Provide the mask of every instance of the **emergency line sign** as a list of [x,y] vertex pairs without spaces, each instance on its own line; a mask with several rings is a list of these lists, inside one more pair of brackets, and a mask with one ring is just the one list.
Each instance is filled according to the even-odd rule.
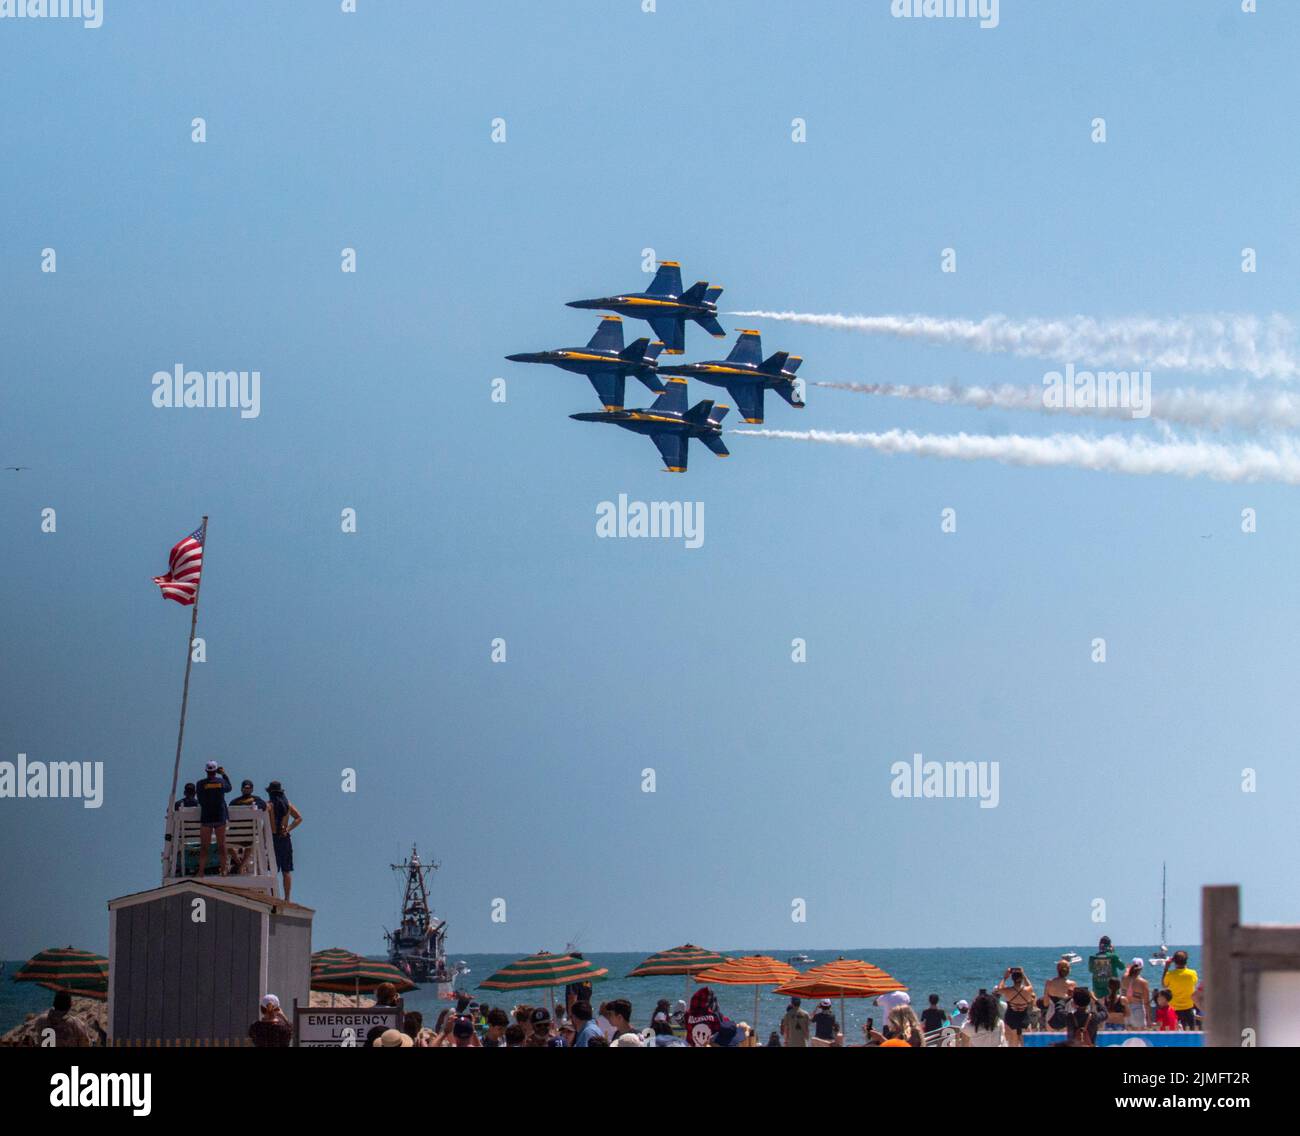
[[361,1047],[366,1045],[367,1034],[375,1027],[401,1029],[403,1013],[400,1006],[388,1007],[294,1008],[294,1043],[296,1047]]

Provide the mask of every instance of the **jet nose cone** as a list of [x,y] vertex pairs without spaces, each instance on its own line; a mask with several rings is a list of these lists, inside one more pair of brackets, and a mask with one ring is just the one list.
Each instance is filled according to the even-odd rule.
[[597,299],[587,299],[583,300],[566,302],[566,306],[579,309],[597,309],[602,306],[602,302]]
[[505,356],[508,361],[525,362],[539,362],[544,360],[544,353],[532,352],[527,353],[518,353]]

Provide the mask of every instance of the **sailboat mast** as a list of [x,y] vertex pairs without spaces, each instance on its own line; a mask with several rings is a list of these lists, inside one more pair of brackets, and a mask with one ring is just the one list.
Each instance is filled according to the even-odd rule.
[[1161,917],[1161,942],[1162,946],[1167,943],[1166,917],[1166,893],[1167,871],[1167,863],[1162,861],[1162,894]]

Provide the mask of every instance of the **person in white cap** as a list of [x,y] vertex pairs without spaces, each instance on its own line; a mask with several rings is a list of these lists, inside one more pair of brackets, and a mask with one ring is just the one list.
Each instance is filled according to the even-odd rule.
[[255,1047],[290,1047],[293,1030],[282,1011],[280,1001],[275,994],[267,993],[260,1000],[261,1014],[259,1020],[250,1026],[248,1033]]
[[1122,989],[1127,1003],[1129,1028],[1135,1030],[1145,1030],[1151,1028],[1150,1017],[1150,989],[1148,981],[1142,975],[1144,960],[1140,957],[1134,957],[1126,971]]
[[951,1026],[959,1030],[965,1025],[969,1017],[970,1007],[969,1001],[965,999],[958,999],[955,1004],[956,1013],[953,1014],[950,1020]]
[[827,998],[820,1001],[817,1010],[812,1017],[813,1033],[813,1047],[837,1045],[839,1026],[834,1014],[831,1000]]

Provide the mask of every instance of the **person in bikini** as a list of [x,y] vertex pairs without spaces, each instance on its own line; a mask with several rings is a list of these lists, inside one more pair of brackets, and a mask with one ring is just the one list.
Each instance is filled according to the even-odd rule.
[[1014,966],[1007,969],[1001,982],[993,994],[1006,999],[1007,1007],[1004,1021],[1008,1047],[1019,1047],[1023,1045],[1023,1033],[1028,1023],[1029,1013],[1035,1001],[1035,990],[1021,967]]
[[1125,975],[1123,992],[1127,1002],[1130,1028],[1136,1030],[1146,1030],[1151,1028],[1150,1015],[1150,987],[1146,979],[1142,977],[1143,961],[1140,957],[1134,957]]

